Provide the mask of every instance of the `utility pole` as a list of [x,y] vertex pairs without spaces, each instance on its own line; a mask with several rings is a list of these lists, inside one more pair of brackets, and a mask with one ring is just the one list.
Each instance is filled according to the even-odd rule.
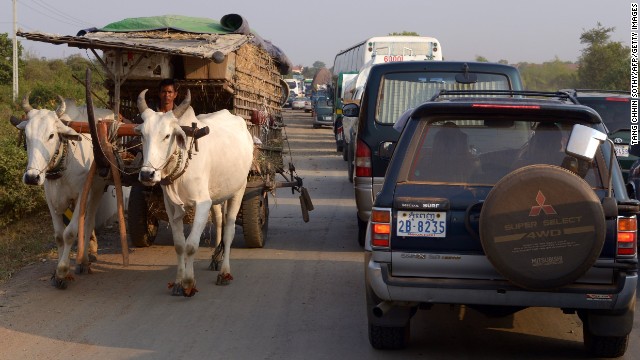
[[13,0],[13,60],[13,102],[16,103],[18,96],[18,53],[17,30],[17,0]]

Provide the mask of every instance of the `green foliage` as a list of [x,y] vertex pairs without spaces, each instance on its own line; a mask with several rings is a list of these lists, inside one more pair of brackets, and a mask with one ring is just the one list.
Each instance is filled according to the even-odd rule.
[[564,62],[556,58],[554,61],[537,64],[522,63],[518,65],[525,88],[530,90],[549,91],[556,91],[565,88],[576,88],[576,65],[570,62]]
[[20,88],[23,95],[26,91],[30,91],[30,100],[32,105],[54,109],[58,101],[57,94],[67,98],[75,98],[79,104],[83,104],[86,97],[84,83],[86,69],[90,68],[92,72],[92,88],[100,98],[107,99],[107,94],[102,85],[104,77],[102,70],[91,62],[78,55],[74,55],[64,59],[57,59],[49,60],[38,58],[30,58],[25,61],[25,70],[21,79]]
[[489,60],[483,56],[477,55],[475,59],[476,62],[489,62]]
[[[11,84],[13,76],[13,40],[9,38],[8,33],[0,33],[0,83],[5,84]],[[18,54],[19,62],[18,60],[19,71],[23,71],[22,70],[23,63],[21,59],[21,55],[23,50],[22,45],[18,41]]]
[[614,42],[610,41],[610,34],[616,29],[612,27],[604,28],[599,22],[596,28],[583,32],[580,39],[582,44],[586,44],[579,59],[578,80],[578,87],[583,88],[621,90],[630,89],[630,48],[619,42]]

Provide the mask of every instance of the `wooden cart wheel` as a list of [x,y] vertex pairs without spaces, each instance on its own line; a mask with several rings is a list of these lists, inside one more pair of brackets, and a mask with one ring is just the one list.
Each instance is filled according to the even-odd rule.
[[245,245],[250,248],[261,248],[263,247],[267,237],[269,215],[268,198],[268,193],[265,192],[256,196],[253,196],[247,199],[242,202],[242,223]]
[[129,197],[128,208],[127,224],[129,228],[129,235],[133,246],[140,247],[147,247],[153,244],[157,234],[158,228],[158,219],[149,215],[147,202],[144,187],[133,185],[131,189]]

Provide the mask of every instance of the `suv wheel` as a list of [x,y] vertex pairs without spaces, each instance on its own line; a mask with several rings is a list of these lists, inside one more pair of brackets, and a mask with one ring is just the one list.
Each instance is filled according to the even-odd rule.
[[563,168],[550,165],[531,165],[516,170],[503,177],[488,194],[481,211],[479,228],[482,246],[488,258],[499,273],[518,286],[533,290],[552,290],[572,283],[586,272],[595,263],[604,245],[606,226],[603,208],[599,199],[588,183],[578,176]]
[[358,242],[361,247],[364,247],[367,227],[367,222],[363,221],[356,215],[357,219],[358,229]]
[[583,339],[585,348],[589,356],[601,358],[616,358],[624,355],[628,345],[629,336],[596,336],[589,331],[587,327],[583,327]]
[[406,347],[410,338],[410,323],[408,323],[404,326],[400,327],[386,327],[369,324],[369,340],[372,347],[383,350],[386,349],[401,349]]

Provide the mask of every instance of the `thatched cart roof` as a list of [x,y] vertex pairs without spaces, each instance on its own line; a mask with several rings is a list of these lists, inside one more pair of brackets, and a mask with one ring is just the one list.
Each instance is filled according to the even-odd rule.
[[166,53],[177,55],[211,59],[217,51],[225,55],[236,50],[246,43],[251,42],[266,50],[279,65],[281,73],[288,73],[292,65],[286,55],[276,46],[269,41],[263,39],[249,28],[247,21],[238,14],[229,14],[222,17],[221,21],[204,18],[197,18],[173,15],[139,18],[131,18],[112,23],[100,29],[95,28],[80,30],[75,36],[52,34],[41,32],[27,32],[19,31],[17,35],[33,41],[45,42],[53,44],[66,44],[71,47],[105,50],[111,50],[118,49],[139,52]]

